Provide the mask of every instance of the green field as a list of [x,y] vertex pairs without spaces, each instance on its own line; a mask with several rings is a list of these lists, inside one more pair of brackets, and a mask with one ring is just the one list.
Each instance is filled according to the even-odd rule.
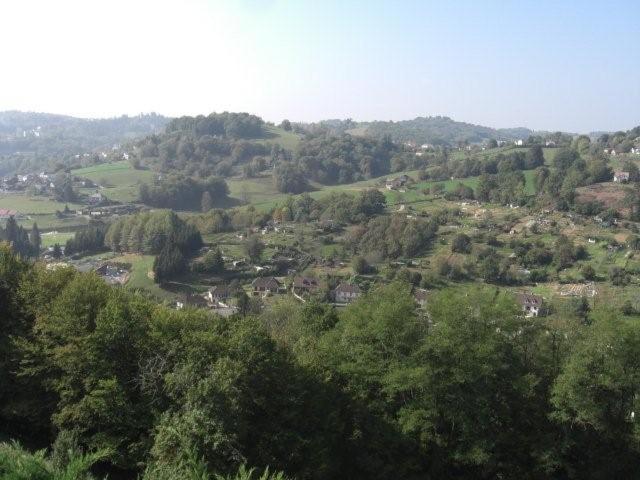
[[[406,174],[417,180],[418,171],[399,172],[367,180],[344,185],[325,186],[318,184],[313,184],[315,191],[310,192],[311,197],[318,199],[330,193],[337,192],[355,193],[368,188],[381,188],[389,204],[409,203],[427,199],[422,191],[436,184],[443,184],[446,191],[451,191],[460,183],[475,189],[478,183],[479,177],[472,177],[442,181],[419,181],[408,188],[406,192],[384,190],[383,183],[388,178]],[[230,190],[230,195],[244,203],[249,203],[261,210],[266,211],[285,201],[289,195],[281,193],[276,190],[271,177],[263,177],[252,179],[227,179]],[[527,194],[535,194],[534,175],[534,170],[524,171],[526,183],[525,187]]]
[[62,211],[67,204],[71,210],[77,209],[80,205],[71,203],[68,204],[52,200],[46,197],[40,197],[38,196],[30,197],[25,194],[17,193],[11,193],[9,194],[0,194],[0,208],[4,208],[16,210],[23,215],[29,215],[54,214],[57,210]]
[[72,174],[89,179],[98,184],[105,187],[101,192],[111,200],[123,202],[134,202],[138,196],[138,184],[153,181],[155,174],[149,170],[135,170],[128,161],[117,162],[104,164],[73,170]]
[[286,131],[281,128],[272,126],[268,126],[265,128],[266,134],[264,139],[256,140],[260,143],[276,143],[286,149],[294,151],[296,150],[301,138],[298,134]]
[[132,265],[130,278],[126,284],[126,288],[131,289],[143,289],[161,299],[170,299],[175,296],[167,291],[160,288],[149,275],[153,267],[154,259],[154,255],[128,254],[112,258],[112,260],[116,262],[128,263]]
[[74,233],[68,232],[59,232],[55,232],[45,233],[41,235],[41,246],[44,248],[58,244],[64,246],[68,240],[74,236]]

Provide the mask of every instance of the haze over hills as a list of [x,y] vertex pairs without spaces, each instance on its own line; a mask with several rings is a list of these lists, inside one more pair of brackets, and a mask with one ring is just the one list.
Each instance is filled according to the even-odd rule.
[[154,113],[110,118],[87,119],[55,114],[14,111],[0,112],[0,154],[31,153],[42,155],[65,154],[75,149],[79,152],[100,148],[110,147],[125,140],[161,131],[169,120],[168,118]]
[[527,137],[535,132],[523,127],[497,129],[453,120],[444,116],[431,116],[429,117],[418,117],[412,120],[394,121],[378,121],[359,124],[359,130],[366,134],[374,136],[390,135],[394,141],[405,142],[430,143],[436,145],[454,145],[460,142],[479,143],[490,139],[503,140],[513,140]]
[[[101,147],[112,142],[117,142],[163,131],[171,118],[154,113],[108,118],[82,118],[59,114],[13,111],[0,112],[0,154],[9,154],[18,152],[33,151],[40,153],[55,153],[57,148],[61,154],[64,145],[57,144],[50,139],[65,140],[70,148],[91,149]],[[536,131],[525,127],[494,128],[455,120],[446,116],[425,116],[399,121],[361,121],[334,119],[310,123],[297,121],[298,126],[305,130],[313,130],[317,128],[327,129],[332,133],[348,133],[358,135],[381,136],[388,135],[396,142],[426,142],[438,145],[454,145],[459,142],[478,143],[491,139],[510,140],[527,137]]]

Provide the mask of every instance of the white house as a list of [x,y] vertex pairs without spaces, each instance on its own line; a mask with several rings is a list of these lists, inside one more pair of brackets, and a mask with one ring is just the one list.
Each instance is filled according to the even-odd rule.
[[521,139],[519,139],[514,141],[514,145],[518,146],[522,146],[524,145],[524,141]]
[[616,171],[613,178],[614,182],[623,183],[625,183],[629,181],[629,172],[621,171]]
[[350,303],[358,299],[361,295],[360,288],[356,285],[341,283],[335,288],[333,292],[335,301],[338,303]]
[[524,313],[526,317],[531,317],[538,316],[542,307],[543,302],[543,298],[539,296],[531,294],[523,293],[518,293],[517,296],[517,301],[521,306]]
[[207,292],[206,297],[209,302],[212,303],[223,301],[228,299],[232,297],[233,293],[229,287],[224,285],[219,285],[213,287]]

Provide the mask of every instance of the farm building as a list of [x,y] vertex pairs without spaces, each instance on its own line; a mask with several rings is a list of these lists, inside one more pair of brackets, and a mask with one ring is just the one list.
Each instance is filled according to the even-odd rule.
[[387,180],[385,185],[388,190],[392,190],[401,188],[403,187],[410,181],[410,177],[406,175],[402,175],[398,177],[393,179],[389,179]]
[[11,217],[18,217],[19,213],[15,210],[10,209],[0,208],[0,219],[5,220]]
[[629,172],[621,171],[616,171],[613,178],[614,182],[623,183],[625,183],[629,181]]
[[334,289],[333,294],[334,298],[337,303],[350,303],[358,299],[361,295],[361,290],[357,285],[353,285],[345,283],[341,283]]
[[520,305],[526,317],[538,316],[540,312],[543,302],[542,297],[536,295],[524,293],[519,293],[516,297],[517,301]]
[[208,301],[212,303],[226,300],[232,297],[233,293],[231,289],[227,286],[223,285],[218,285],[213,287],[207,292],[206,297]]
[[293,292],[298,294],[309,293],[313,292],[319,288],[319,284],[317,280],[313,278],[309,277],[299,276],[295,276],[293,282]]
[[275,294],[283,292],[285,288],[282,282],[276,278],[271,276],[266,277],[259,277],[255,279],[252,283],[253,291],[254,295],[266,295]]

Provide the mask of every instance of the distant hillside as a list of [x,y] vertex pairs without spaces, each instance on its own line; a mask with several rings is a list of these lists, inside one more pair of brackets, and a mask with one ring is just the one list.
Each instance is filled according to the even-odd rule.
[[366,123],[361,123],[350,133],[378,137],[389,135],[396,142],[415,142],[419,144],[426,143],[437,145],[456,145],[460,142],[479,143],[489,139],[504,140],[525,139],[534,132],[530,129],[520,128],[496,129],[453,120],[447,117],[438,116],[434,117],[418,117],[412,120],[396,121],[378,121]]
[[104,119],[84,119],[54,114],[11,111],[0,112],[0,174],[16,171],[28,171],[51,168],[55,163],[69,164],[76,155],[110,149],[114,146],[133,139],[162,131],[170,119],[153,113],[130,117],[126,116]]
[[104,119],[84,119],[54,114],[9,111],[0,113],[0,154],[9,154],[18,152],[33,151],[43,154],[66,153],[70,146],[82,150],[90,150],[102,147],[109,147],[129,139],[161,131],[166,125],[170,119],[155,113]]

